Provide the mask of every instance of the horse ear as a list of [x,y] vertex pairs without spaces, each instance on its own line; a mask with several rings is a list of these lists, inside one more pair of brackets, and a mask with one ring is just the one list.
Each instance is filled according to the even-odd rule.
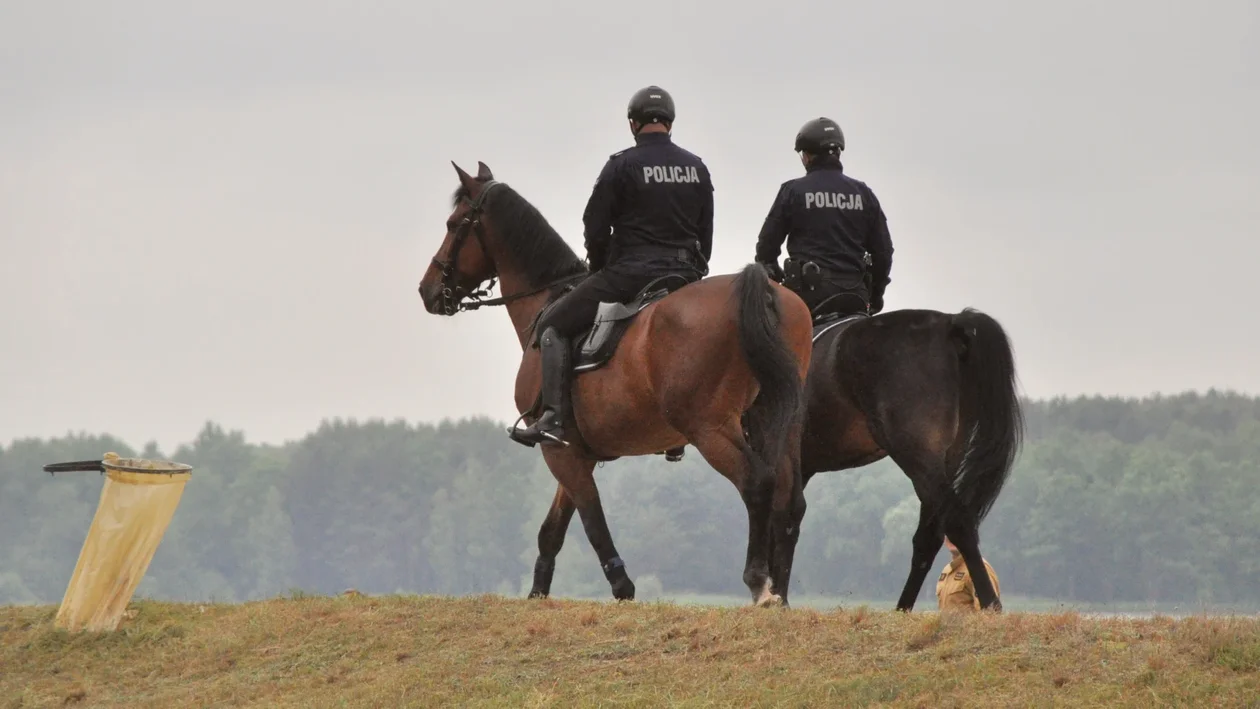
[[471,195],[479,186],[475,179],[453,161],[451,162],[457,174],[462,185]]
[[470,190],[476,187],[476,181],[472,175],[465,173],[464,168],[456,165],[454,160],[451,160],[451,165],[455,167],[455,174],[460,176],[460,183]]
[[489,167],[483,162],[479,161],[478,164],[479,170],[477,176],[478,180],[494,180],[493,175]]

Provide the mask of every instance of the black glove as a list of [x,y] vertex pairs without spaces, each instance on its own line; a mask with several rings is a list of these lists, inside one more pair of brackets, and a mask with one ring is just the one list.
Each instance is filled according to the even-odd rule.
[[766,269],[768,274],[771,279],[782,284],[785,278],[784,272],[776,260],[775,262],[762,262],[763,267]]

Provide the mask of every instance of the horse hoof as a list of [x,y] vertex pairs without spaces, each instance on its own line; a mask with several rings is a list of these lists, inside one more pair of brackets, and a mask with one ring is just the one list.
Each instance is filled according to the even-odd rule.
[[635,597],[635,586],[628,578],[624,578],[613,585],[612,590],[614,598],[618,601],[633,601]]
[[767,593],[757,600],[756,606],[760,608],[771,608],[784,606],[783,599],[777,594],[771,593]]
[[532,599],[547,598],[549,594],[544,591],[535,590],[531,590],[527,598]]

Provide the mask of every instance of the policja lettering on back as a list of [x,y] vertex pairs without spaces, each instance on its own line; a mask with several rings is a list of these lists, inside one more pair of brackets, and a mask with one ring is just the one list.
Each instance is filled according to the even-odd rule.
[[700,177],[696,166],[643,166],[643,182],[648,183],[654,181],[660,183],[700,183]]
[[820,192],[806,192],[805,197],[805,209],[818,208],[830,208],[863,210],[861,195],[855,194]]

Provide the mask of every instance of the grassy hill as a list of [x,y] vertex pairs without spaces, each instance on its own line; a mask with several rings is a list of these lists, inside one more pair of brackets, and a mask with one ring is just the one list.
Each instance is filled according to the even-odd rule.
[[237,605],[136,603],[116,634],[70,634],[52,628],[53,607],[0,607],[0,709],[52,706],[267,706],[278,707],[401,706],[926,706],[1064,706],[1255,705],[1260,697],[1260,620],[1249,618],[1092,619],[1075,614],[940,615],[933,611],[908,615],[864,608],[764,610],[643,603],[619,604],[561,600],[527,601],[491,596],[457,597],[295,597]]

